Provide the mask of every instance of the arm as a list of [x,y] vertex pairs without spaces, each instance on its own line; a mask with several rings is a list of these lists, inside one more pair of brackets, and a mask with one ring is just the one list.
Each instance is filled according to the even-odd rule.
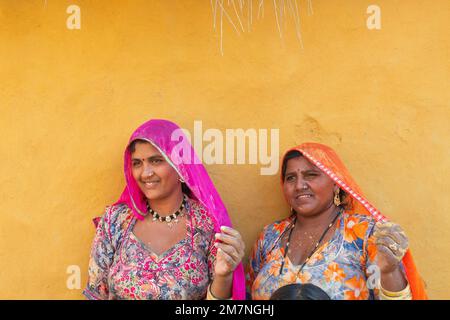
[[373,233],[369,239],[370,244],[368,247],[368,256],[376,257],[375,260],[379,273],[380,279],[379,284],[380,288],[379,295],[381,299],[397,298],[406,299],[411,298],[408,282],[403,270],[402,259],[408,247],[408,240],[404,232],[399,225],[388,222],[383,224],[379,223],[376,224]]
[[230,299],[232,295],[233,272],[241,261],[244,255],[245,245],[238,231],[228,227],[221,227],[221,233],[216,233],[215,238],[220,241],[214,243],[214,245],[217,251],[214,268],[214,275],[213,280],[209,288],[208,297],[210,299]]
[[108,283],[107,281],[109,268],[111,264],[114,253],[114,250],[111,241],[109,230],[108,216],[106,212],[102,217],[97,226],[96,231],[91,250],[88,271],[88,283],[83,293],[89,300],[103,300],[108,299],[109,293]]

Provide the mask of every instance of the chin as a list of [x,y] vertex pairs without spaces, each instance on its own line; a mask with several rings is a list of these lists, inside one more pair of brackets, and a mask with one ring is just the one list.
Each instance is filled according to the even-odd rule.
[[145,197],[150,200],[157,200],[161,198],[162,198],[162,193],[157,191],[150,191],[150,193],[147,189],[146,192],[144,192]]
[[295,212],[301,215],[306,217],[309,216],[314,216],[316,213],[314,209],[307,206],[300,206],[302,207],[298,207],[294,208]]

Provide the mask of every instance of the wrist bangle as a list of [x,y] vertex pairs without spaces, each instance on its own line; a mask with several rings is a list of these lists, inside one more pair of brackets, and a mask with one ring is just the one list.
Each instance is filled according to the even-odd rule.
[[211,291],[211,284],[209,284],[208,287],[207,291],[207,295],[206,300],[232,300],[232,298],[225,299],[223,298],[218,298],[213,295]]
[[380,298],[383,300],[410,300],[412,297],[410,287],[408,283],[406,287],[406,288],[400,291],[396,292],[388,291],[381,287],[380,294]]
[[408,283],[407,285],[403,290],[395,292],[386,290],[382,286],[381,289],[382,293],[390,297],[396,297],[404,295],[410,292],[410,288]]

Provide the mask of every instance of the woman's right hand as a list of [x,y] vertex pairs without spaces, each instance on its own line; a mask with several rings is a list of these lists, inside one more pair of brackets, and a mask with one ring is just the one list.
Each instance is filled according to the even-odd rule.
[[216,233],[215,238],[220,241],[214,243],[218,250],[216,257],[215,269],[215,275],[218,276],[225,277],[230,276],[239,264],[243,258],[245,249],[245,245],[239,232],[231,227],[221,226],[221,233]]

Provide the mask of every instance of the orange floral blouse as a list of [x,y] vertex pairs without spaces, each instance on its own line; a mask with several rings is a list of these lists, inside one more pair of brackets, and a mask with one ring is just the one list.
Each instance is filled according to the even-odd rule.
[[[283,235],[293,221],[294,215],[266,226],[260,235],[252,250],[246,272],[247,297],[256,300],[269,299],[272,293],[282,286],[292,283],[311,283],[321,288],[334,300],[352,300],[379,299],[378,293],[379,283],[379,273],[375,262],[377,249],[371,238],[376,222],[372,216],[349,213],[344,211],[338,219],[337,226],[331,239],[327,242],[322,244],[304,267],[301,273],[297,275],[300,265],[294,265],[287,256],[283,258],[285,249],[281,247],[281,239]],[[280,269],[283,259],[285,260],[282,273],[280,277]]]

